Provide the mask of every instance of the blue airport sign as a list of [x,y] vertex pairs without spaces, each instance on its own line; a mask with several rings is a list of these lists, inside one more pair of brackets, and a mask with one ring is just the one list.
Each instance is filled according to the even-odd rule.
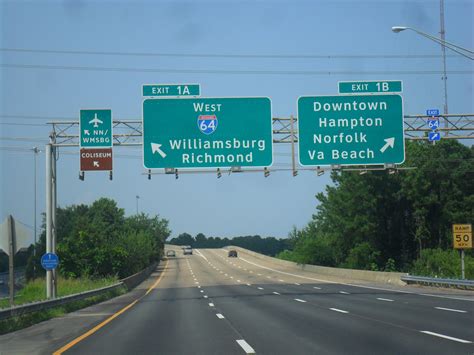
[[59,259],[57,255],[53,253],[45,253],[41,258],[41,264],[44,269],[49,271],[54,269],[58,266],[59,262]]

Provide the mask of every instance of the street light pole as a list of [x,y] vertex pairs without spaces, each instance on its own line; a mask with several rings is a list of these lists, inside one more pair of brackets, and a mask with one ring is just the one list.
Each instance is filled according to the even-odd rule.
[[136,196],[136,215],[138,215],[138,201],[140,197],[137,195]]
[[[445,115],[448,114],[448,98],[447,83],[446,60],[446,48],[450,49],[459,54],[471,60],[474,60],[474,52],[465,48],[459,46],[449,42],[445,40],[444,17],[444,2],[445,1],[441,0],[441,15],[440,13],[441,28],[440,33],[442,38],[438,38],[423,32],[417,29],[409,27],[401,26],[393,26],[391,30],[395,33],[398,33],[402,31],[409,30],[413,31],[420,35],[433,41],[441,45],[443,62],[443,75],[442,79],[444,83],[444,107],[443,111]],[[445,128],[449,127],[448,126],[448,122],[445,117]],[[446,130],[445,134],[447,135],[448,131]]]

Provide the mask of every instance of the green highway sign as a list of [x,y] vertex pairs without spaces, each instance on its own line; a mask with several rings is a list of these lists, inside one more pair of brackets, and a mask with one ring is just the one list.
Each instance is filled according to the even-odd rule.
[[112,128],[112,114],[110,109],[84,109],[80,111],[80,148],[103,148],[112,147],[113,143]]
[[402,81],[391,81],[342,81],[338,82],[339,94],[347,94],[352,93],[356,94],[373,93],[393,93],[402,92]]
[[143,103],[143,159],[144,167],[148,169],[161,168],[213,168],[236,167],[266,167],[272,165],[273,156],[272,151],[272,125],[271,102],[270,98],[254,97],[252,98],[215,98],[145,99]]
[[299,97],[298,102],[299,161],[302,166],[341,165],[365,165],[388,164],[402,164],[405,158],[405,149],[403,119],[403,107],[402,96],[395,94],[350,95]]
[[159,97],[182,96],[200,96],[200,84],[173,84],[169,85],[165,84],[157,84],[155,85],[151,84],[143,85],[143,96],[154,97]]

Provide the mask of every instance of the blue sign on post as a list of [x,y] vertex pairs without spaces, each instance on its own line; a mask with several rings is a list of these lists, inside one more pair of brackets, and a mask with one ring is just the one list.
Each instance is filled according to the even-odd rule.
[[439,116],[439,109],[427,109],[426,111],[426,115],[429,116]]
[[45,253],[41,258],[41,264],[44,269],[49,271],[54,269],[58,266],[59,262],[59,259],[57,255],[53,253]]
[[442,138],[441,137],[439,132],[430,132],[429,131],[428,136],[429,141],[438,141]]

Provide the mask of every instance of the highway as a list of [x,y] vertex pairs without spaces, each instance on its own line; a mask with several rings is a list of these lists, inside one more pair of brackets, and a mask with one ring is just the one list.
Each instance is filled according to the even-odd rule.
[[[76,322],[75,329],[65,336],[50,340],[47,348],[60,354],[324,354],[474,354],[474,298],[471,292],[442,292],[435,289],[398,287],[319,280],[315,274],[290,272],[279,265],[241,253],[238,258],[229,258],[225,249],[208,249],[194,250],[194,255],[185,256],[177,249],[177,257],[168,259],[162,263],[161,272],[155,275],[146,294],[127,305],[123,303],[118,310],[122,312],[103,325],[104,317],[86,325]],[[62,324],[56,319],[56,327]]]

